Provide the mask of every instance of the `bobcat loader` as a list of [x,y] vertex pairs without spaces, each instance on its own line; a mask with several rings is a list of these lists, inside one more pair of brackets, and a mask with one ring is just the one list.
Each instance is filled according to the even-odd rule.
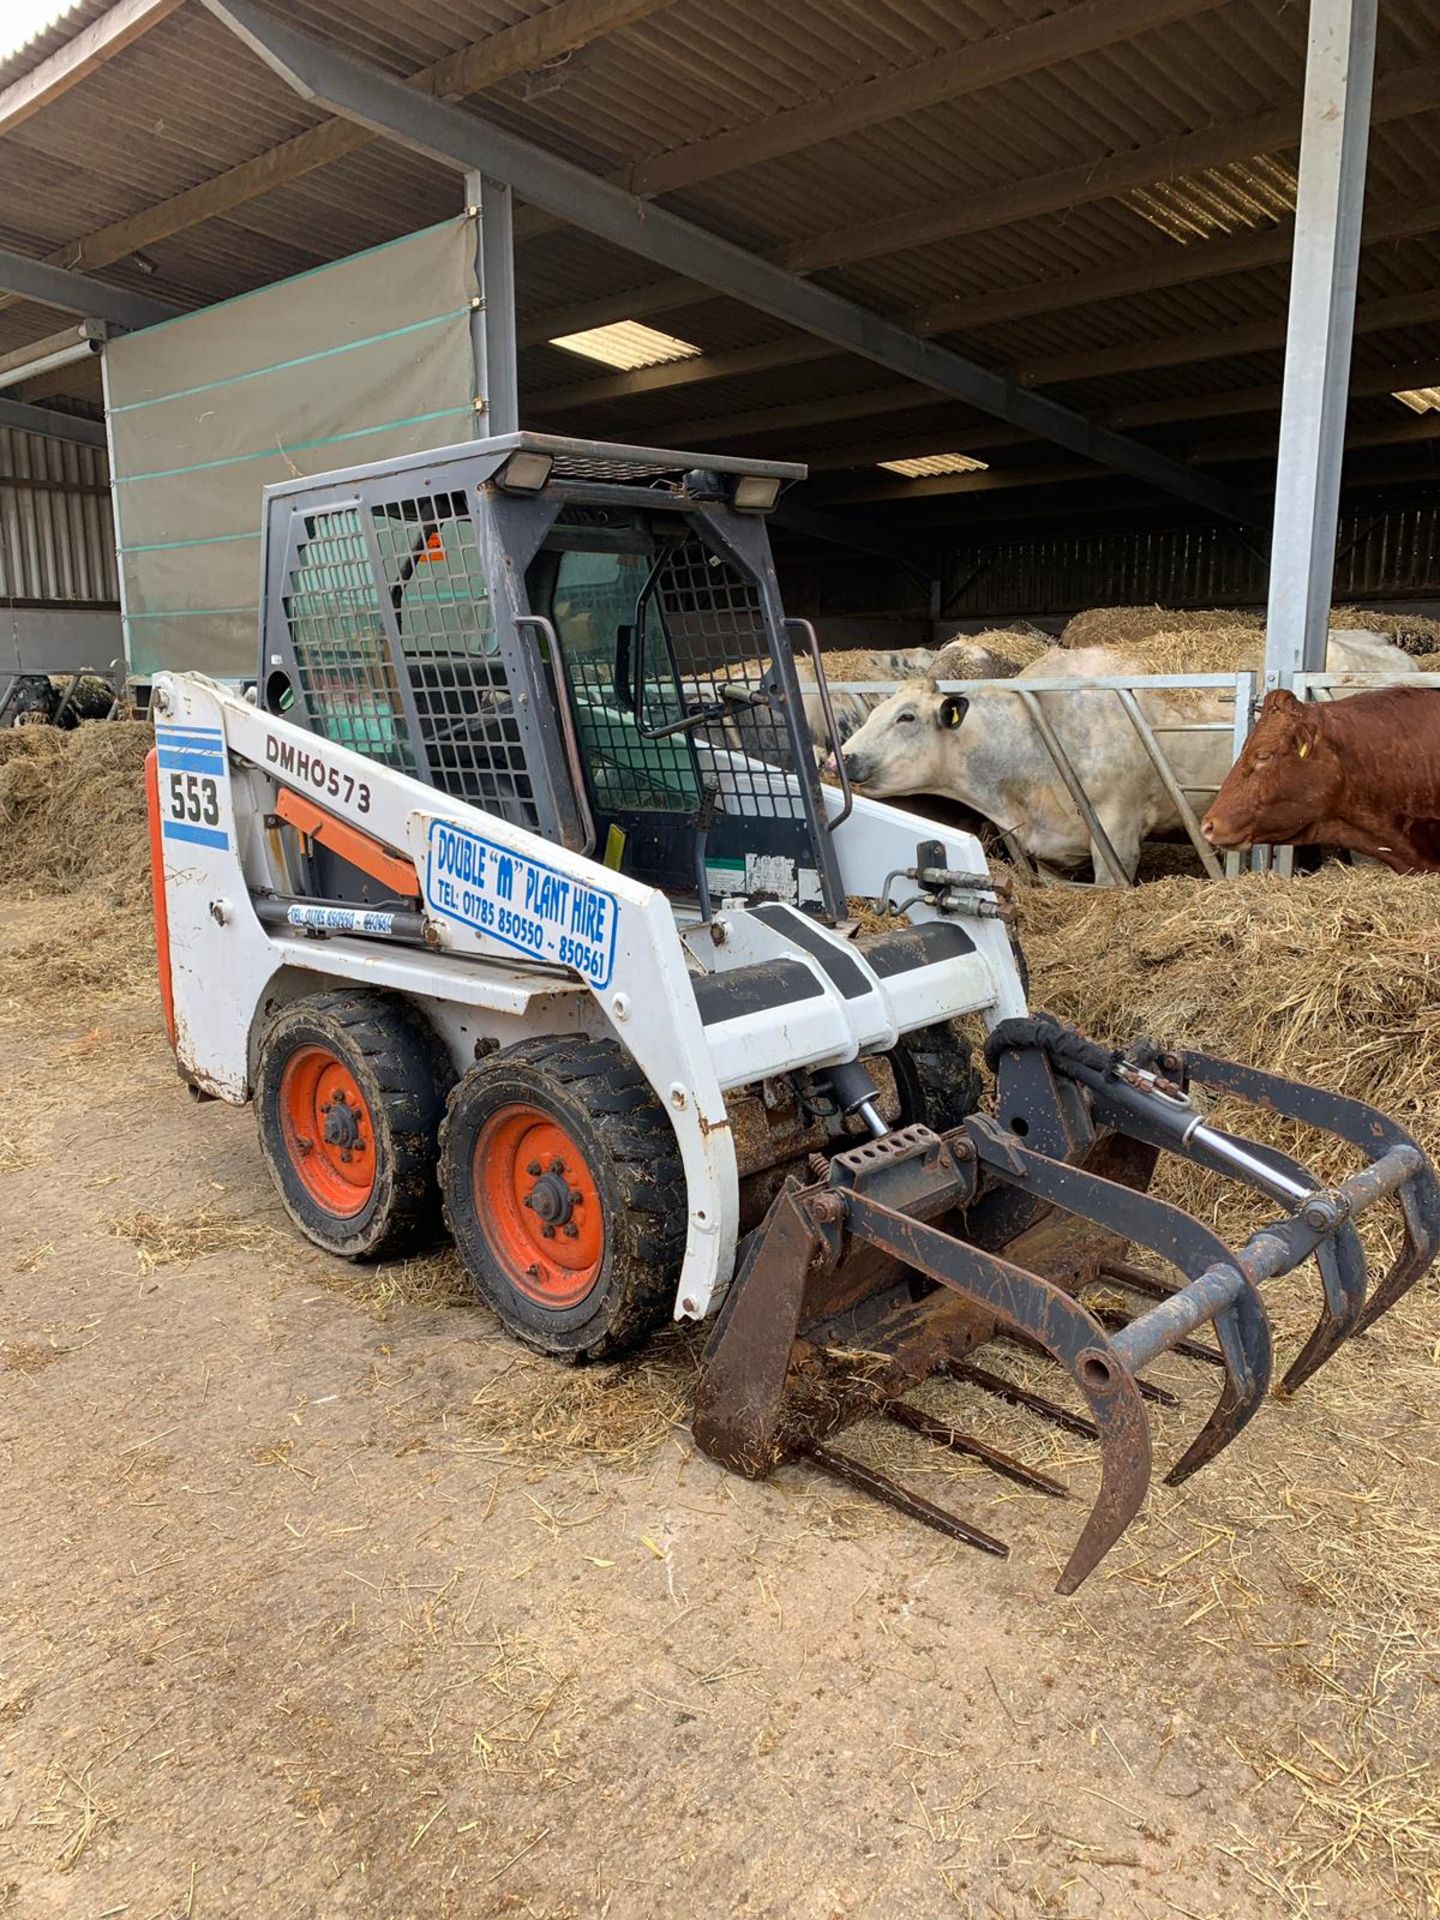
[[[260,668],[253,698],[194,673],[157,676],[148,782],[161,991],[180,1072],[196,1092],[256,1107],[262,1155],[297,1228],[337,1256],[376,1260],[449,1230],[478,1294],[521,1341],[572,1362],[621,1354],[667,1317],[713,1322],[693,1412],[695,1440],[721,1463],[751,1477],[802,1458],[956,1538],[1002,1555],[1004,1544],[834,1444],[853,1421],[886,1418],[1050,1497],[1066,1489],[906,1397],[933,1375],[958,1376],[1087,1436],[1100,1450],[1100,1490],[1059,1582],[1068,1593],[1092,1570],[1140,1507],[1151,1474],[1144,1363],[1170,1349],[1219,1374],[1218,1402],[1168,1477],[1180,1481],[1234,1440],[1268,1393],[1273,1353],[1261,1286],[1315,1256],[1324,1305],[1282,1384],[1290,1391],[1426,1272],[1440,1236],[1440,1195],[1425,1157],[1404,1130],[1366,1105],[1194,1052],[1107,1048],[1029,1009],[1006,896],[975,840],[845,789],[820,783],[802,693],[829,707],[814,629],[782,611],[765,516],[800,467],[516,434],[275,486],[265,495]],[[1238,1248],[1146,1189],[1161,1151],[1230,1175],[1275,1203],[1273,1221]],[[1244,1100],[1350,1142],[1359,1171],[1327,1187],[1291,1158],[1210,1125],[1195,1088]],[[1089,1411],[1083,1417],[974,1362],[991,1342],[1018,1343],[1066,1373]],[[1399,1257],[1371,1291],[1355,1220],[1385,1200],[1404,1216]],[[955,1021],[984,1023],[990,1100]],[[813,689],[797,676],[796,642],[811,659]]]

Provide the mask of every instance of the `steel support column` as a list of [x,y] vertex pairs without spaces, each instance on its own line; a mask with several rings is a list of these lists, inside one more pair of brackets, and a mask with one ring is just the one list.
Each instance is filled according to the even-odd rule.
[[1305,92],[1269,585],[1264,685],[1267,690],[1286,683],[1296,672],[1324,669],[1332,587],[1375,48],[1377,0],[1311,0]]
[[472,169],[466,175],[467,213],[477,224],[475,269],[480,303],[472,314],[471,328],[476,380],[475,434],[480,437],[518,431],[519,419],[512,196],[509,185]]
[[820,287],[485,120],[416,91],[246,0],[203,0],[205,4],[300,94],[437,159],[506,180],[528,203],[666,268],[686,275],[808,333],[1049,440],[1099,465],[1111,467],[1229,518],[1250,522],[1255,516],[1250,500],[1140,442],[1114,432],[862,306]]

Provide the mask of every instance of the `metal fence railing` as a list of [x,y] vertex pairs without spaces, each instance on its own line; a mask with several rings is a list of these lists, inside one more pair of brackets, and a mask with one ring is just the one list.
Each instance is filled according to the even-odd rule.
[[[1184,830],[1208,878],[1224,879],[1248,869],[1290,871],[1291,849],[1253,849],[1250,855],[1226,854],[1223,863],[1201,833],[1199,822],[1219,785],[1185,786],[1164,741],[1175,736],[1221,732],[1231,743],[1220,778],[1241,752],[1258,710],[1259,673],[1251,672],[1166,674],[1123,677],[944,680],[935,683],[940,693],[1006,694],[1022,702],[1060,779],[1075,806],[1112,885],[1132,884],[1064,743],[1037,696],[1109,690],[1174,806]],[[1315,672],[1294,676],[1294,690],[1301,699],[1330,699],[1341,689],[1354,692],[1396,684],[1408,687],[1440,688],[1440,673],[1374,674]],[[1139,702],[1144,695],[1205,691],[1230,704],[1230,716],[1207,719],[1147,716]],[[887,696],[899,690],[900,682],[834,682],[835,688],[849,694]],[[1003,835],[1012,858],[1033,872],[1040,872],[1011,832]]]

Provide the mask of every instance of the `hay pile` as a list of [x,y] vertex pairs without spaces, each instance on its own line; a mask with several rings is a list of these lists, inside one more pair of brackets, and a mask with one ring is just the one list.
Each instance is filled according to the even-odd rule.
[[0,943],[0,1019],[85,1020],[110,995],[131,990],[154,972],[143,761],[154,735],[149,727],[130,722],[95,722],[65,733],[42,725],[0,732],[0,883],[32,901],[21,924],[7,927]]
[[[1052,637],[1035,628],[1022,625],[1017,627],[986,629],[973,635],[956,635],[945,647],[979,646],[987,649],[998,658],[1009,660],[1022,669],[1053,651],[1057,643]],[[941,660],[936,660],[937,677],[946,677],[940,670]]]
[[1107,1038],[1128,1039],[1138,1032],[1209,1047],[1286,1072],[1301,1072],[1360,1098],[1377,1100],[1440,1143],[1440,878],[1330,864],[1311,877],[1288,881],[1269,875],[1246,875],[1222,885],[1176,877],[1130,891],[1027,888],[1024,895],[1024,939],[1037,989],[1048,1007]]
[[1328,865],[1315,875],[1292,881],[1255,874],[1222,884],[1175,876],[1131,891],[1023,890],[1024,943],[1032,972],[1032,1000],[1107,1040],[1122,1044],[1140,1034],[1186,1046],[1200,1046],[1376,1103],[1408,1127],[1433,1155],[1440,1147],[1440,878]]
[[[1229,672],[1249,669],[1257,664],[1266,626],[1263,613],[1236,609],[1184,610],[1152,606],[1090,608],[1074,616],[1062,631],[1058,644],[1068,649],[1094,645],[1116,646],[1140,654],[1152,672]],[[1363,629],[1385,634],[1406,652],[1419,657],[1440,651],[1440,620],[1356,607],[1333,608],[1329,622],[1332,628]]]
[[64,732],[44,726],[0,732],[0,869],[7,885],[45,893],[67,893],[94,886],[117,906],[149,898],[143,764],[153,737],[150,728],[127,722],[100,722]]

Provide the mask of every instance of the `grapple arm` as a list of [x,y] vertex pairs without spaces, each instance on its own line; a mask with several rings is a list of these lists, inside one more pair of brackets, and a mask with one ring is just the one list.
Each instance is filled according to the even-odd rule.
[[[1291,1392],[1354,1332],[1370,1324],[1425,1273],[1440,1246],[1440,1191],[1426,1157],[1404,1128],[1361,1102],[1198,1053],[1113,1052],[1043,1014],[997,1026],[986,1049],[997,1080],[996,1119],[974,1115],[944,1136],[918,1126],[836,1155],[821,1181],[789,1184],[752,1240],[709,1348],[697,1398],[695,1436],[705,1450],[752,1476],[800,1456],[959,1538],[996,1548],[987,1535],[828,1445],[846,1423],[875,1413],[984,1461],[989,1449],[901,1399],[923,1378],[956,1375],[1099,1440],[1101,1490],[1058,1586],[1071,1593],[1112,1546],[1142,1503],[1150,1477],[1150,1441],[1141,1397],[1163,1397],[1140,1376],[1144,1365],[1166,1351],[1223,1367],[1224,1383],[1214,1410],[1166,1478],[1178,1483],[1222,1452],[1257,1412],[1270,1386],[1273,1343],[1260,1288],[1315,1255],[1325,1297],[1318,1323],[1281,1384]],[[1160,1150],[1238,1179],[1284,1209],[1234,1251],[1197,1219],[1143,1191]],[[1190,1097],[1192,1083],[1290,1119],[1358,1148],[1368,1164],[1331,1186],[1284,1153],[1212,1126]],[[1038,1350],[1066,1372],[1088,1407],[1089,1423],[965,1359],[992,1339]],[[1370,1208],[1397,1195],[1405,1224],[1402,1250],[1372,1293],[1355,1221]],[[1132,1314],[1087,1299],[1100,1286],[1143,1301]],[[1140,1247],[1179,1275],[1174,1280],[1122,1256]],[[1214,1323],[1216,1348],[1190,1338],[1206,1322]]]

